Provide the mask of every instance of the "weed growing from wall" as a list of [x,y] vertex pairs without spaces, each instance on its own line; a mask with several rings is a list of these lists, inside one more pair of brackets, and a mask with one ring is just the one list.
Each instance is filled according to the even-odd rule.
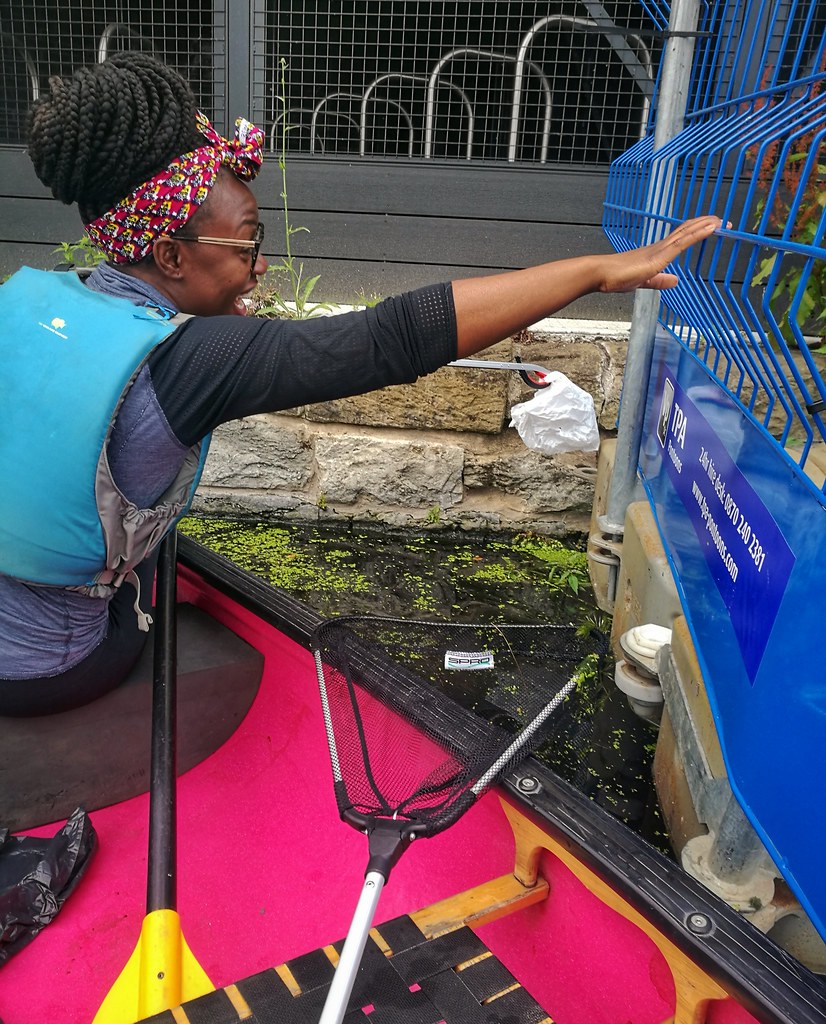
[[288,133],[293,128],[288,124],[286,100],[286,59],[280,58],[280,88],[276,95],[280,109],[281,141],[278,163],[281,175],[281,187],[280,197],[282,201],[285,255],[268,271],[264,281],[262,299],[255,309],[255,315],[294,319],[306,319],[321,315],[332,308],[329,303],[311,301],[311,296],[321,275],[304,278],[304,264],[295,257],[292,250],[293,236],[310,231],[306,227],[293,225],[290,220],[288,199],[286,150]]
[[84,236],[73,242],[60,242],[57,248],[52,251],[52,255],[60,256],[62,264],[81,269],[93,268],[105,260],[105,255],[93,246],[88,236]]

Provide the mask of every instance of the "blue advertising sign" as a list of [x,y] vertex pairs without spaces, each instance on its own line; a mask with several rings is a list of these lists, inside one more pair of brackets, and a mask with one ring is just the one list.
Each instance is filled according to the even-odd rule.
[[694,644],[732,789],[774,860],[822,936],[826,939],[826,879],[821,852],[826,845],[826,816],[822,809],[826,786],[826,674],[823,670],[822,574],[826,556],[826,496],[760,423],[719,382],[700,359],[665,331],[656,340],[643,419],[639,471],[667,555]]
[[754,680],[795,560],[794,555],[768,509],[737,466],[722,441],[672,373],[666,367],[663,374],[657,436],[666,454],[665,468],[695,530],[709,570],[727,609],[750,680]]

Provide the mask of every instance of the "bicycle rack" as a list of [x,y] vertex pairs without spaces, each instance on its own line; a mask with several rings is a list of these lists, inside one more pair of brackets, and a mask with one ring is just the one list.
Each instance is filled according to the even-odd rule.
[[[268,148],[271,153],[276,151],[275,139],[276,131],[280,123],[285,118],[285,113],[283,111],[274,117],[270,130],[268,144]],[[314,108],[299,107],[287,112],[290,114],[312,114]],[[301,124],[291,124],[289,129],[294,129],[298,131],[308,131],[308,126]]]
[[23,60],[29,80],[32,102],[36,101],[40,95],[40,83],[36,65],[28,50],[17,40],[13,34],[0,32],[0,39],[4,38],[10,41],[12,49],[18,53]]
[[[435,118],[435,98],[438,79],[444,67],[457,56],[468,55],[480,57],[507,64],[517,62],[517,57],[508,54],[481,50],[475,48],[463,47],[452,50],[444,55],[437,63],[429,76],[426,102],[424,155],[426,159],[432,157],[433,143],[433,126]],[[543,121],[542,142],[540,157],[540,163],[547,163],[551,121],[551,92],[548,80],[540,66],[530,60],[524,60],[523,65],[536,73],[539,78],[545,99],[545,113]],[[511,122],[508,152],[516,151],[518,129]]]
[[[430,81],[427,77],[403,73],[388,73],[377,78],[369,84],[362,98],[361,111],[360,138],[360,156],[366,156],[366,122],[367,104],[373,90],[383,82],[394,79],[404,80],[426,84]],[[465,92],[458,86],[453,83],[445,83],[450,89],[459,94],[467,113],[468,123],[468,128],[466,148],[466,159],[470,160],[472,156],[474,121],[473,109]],[[413,130],[412,123],[408,117],[408,123],[410,127],[410,135],[409,156],[413,157]],[[426,158],[430,155],[425,153]]]
[[[651,96],[653,92],[652,62],[650,52],[638,35],[626,32],[612,31],[613,21],[608,25],[603,19],[585,18],[567,15],[555,14],[543,18],[536,22],[523,37],[517,54],[509,139],[508,162],[516,162],[519,118],[522,100],[522,89],[525,65],[535,67],[526,57],[536,35],[551,25],[563,23],[589,31],[596,30],[604,35],[626,64],[635,60],[626,41],[634,39],[643,55],[642,63],[636,58],[636,65],[643,73],[642,80],[650,84],[650,89],[643,89],[644,98],[639,138],[644,137],[647,124]],[[642,90],[641,77],[632,69],[633,77]],[[590,4],[598,8],[602,6]]]
[[[97,57],[98,63],[102,63],[109,57],[109,46],[112,40],[119,35],[128,35],[143,42],[149,42],[142,34],[126,23],[120,22],[114,22],[107,25],[102,33],[98,44]],[[150,50],[155,48],[149,43]]]
[[[367,104],[370,97],[371,90],[384,79],[395,77],[389,74],[378,79],[370,85],[361,98],[359,126],[359,156],[366,156]],[[408,157],[413,158],[414,136],[414,129],[412,120],[406,108],[401,104],[389,98],[385,98],[384,102],[388,105],[396,108],[408,126]]]
[[[325,105],[334,99],[361,99],[361,94],[357,92],[330,92],[316,103],[312,110],[312,116],[310,120],[310,153],[315,153],[315,138],[318,119]],[[359,132],[358,121],[350,114],[346,114],[342,111],[331,111],[329,116],[350,122],[357,134]]]
[[[360,105],[360,121],[358,122],[350,115],[339,114],[338,116],[345,116],[357,129],[359,136],[359,152],[361,156],[365,155],[366,137],[366,108],[364,98],[365,94],[342,92],[334,92],[323,98],[316,106],[316,112],[313,123],[324,105],[334,99],[345,99],[358,100]],[[412,157],[414,134],[412,121],[408,112],[401,104],[391,99],[386,99],[384,102],[398,110],[408,127],[408,155]]]

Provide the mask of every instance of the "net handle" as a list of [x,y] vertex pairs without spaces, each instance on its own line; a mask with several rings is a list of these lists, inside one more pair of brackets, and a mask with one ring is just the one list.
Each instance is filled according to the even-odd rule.
[[340,1024],[347,1010],[350,997],[385,879],[379,871],[367,873],[361,892],[332,982],[318,1024]]

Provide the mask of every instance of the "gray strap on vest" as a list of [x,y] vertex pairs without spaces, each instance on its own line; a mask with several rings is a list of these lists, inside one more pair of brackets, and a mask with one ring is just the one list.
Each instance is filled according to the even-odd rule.
[[140,580],[134,569],[129,571],[123,579],[134,587],[136,591],[136,596],[133,607],[136,614],[139,630],[143,632],[148,632],[153,622],[153,618],[150,614],[143,611],[140,606],[141,590]]

